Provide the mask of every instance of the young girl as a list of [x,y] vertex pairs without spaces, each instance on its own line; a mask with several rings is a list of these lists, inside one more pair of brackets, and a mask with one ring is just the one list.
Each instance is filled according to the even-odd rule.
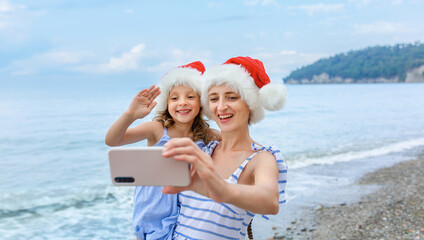
[[[132,101],[128,109],[111,127],[106,135],[105,141],[108,146],[119,146],[147,139],[147,146],[162,146],[172,138],[177,137],[188,137],[194,140],[200,146],[214,139],[217,133],[210,130],[208,124],[203,120],[199,94],[200,92],[202,75],[205,69],[202,63],[198,61],[177,68],[170,71],[161,79],[161,88],[152,86],[139,92]],[[161,194],[162,187],[154,186],[135,187],[133,222],[135,234],[138,239],[172,239],[172,234],[179,210],[177,204],[177,195]],[[142,123],[134,128],[128,128],[135,120],[143,118],[149,114],[156,105],[156,114],[154,121]],[[153,101],[158,96],[158,103]]]

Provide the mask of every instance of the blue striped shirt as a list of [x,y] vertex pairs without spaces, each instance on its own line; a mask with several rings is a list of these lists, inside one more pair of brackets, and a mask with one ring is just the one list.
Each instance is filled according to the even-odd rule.
[[[177,223],[173,238],[178,240],[187,239],[245,239],[247,228],[249,223],[255,214],[230,204],[224,203],[219,203],[209,198],[191,191],[186,191],[179,194],[180,213],[177,220]],[[240,176],[245,167],[255,154],[261,151],[268,151],[272,153],[276,159],[279,172],[279,197],[280,203],[285,203],[285,189],[287,169],[280,152],[276,147],[265,148],[256,144],[252,144],[252,149],[257,151],[243,162],[226,181],[233,184],[237,184]],[[202,149],[211,156],[213,151],[220,142],[212,142]]]

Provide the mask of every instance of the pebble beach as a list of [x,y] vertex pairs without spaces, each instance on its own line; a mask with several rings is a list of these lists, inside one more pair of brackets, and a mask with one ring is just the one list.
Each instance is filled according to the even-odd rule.
[[424,239],[424,153],[418,155],[416,159],[401,162],[393,166],[380,169],[374,172],[368,173],[356,183],[359,186],[375,186],[375,191],[362,197],[358,202],[350,203],[341,203],[337,205],[322,205],[308,210],[313,213],[311,217],[307,217],[291,222],[291,226],[287,226],[285,234],[276,234],[273,239],[369,239]]

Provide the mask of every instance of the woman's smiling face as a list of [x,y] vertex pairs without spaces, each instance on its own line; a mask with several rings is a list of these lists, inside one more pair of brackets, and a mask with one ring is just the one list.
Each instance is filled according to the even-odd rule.
[[250,115],[250,110],[248,106],[242,99],[240,95],[230,87],[224,84],[217,86],[213,86],[209,89],[208,94],[208,99],[209,109],[215,121],[218,125],[222,132],[230,132],[235,130],[243,126],[248,126],[249,119]]

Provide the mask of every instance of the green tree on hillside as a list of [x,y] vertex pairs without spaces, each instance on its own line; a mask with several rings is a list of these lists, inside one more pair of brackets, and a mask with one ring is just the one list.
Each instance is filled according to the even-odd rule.
[[404,82],[408,70],[424,65],[424,44],[417,42],[413,44],[398,44],[394,46],[381,46],[369,47],[363,50],[351,51],[347,53],[342,53],[325,59],[321,59],[312,64],[293,71],[290,75],[283,79],[285,81],[292,79],[298,80],[306,78],[311,80],[314,76],[326,73],[331,77],[351,78],[355,80],[363,79],[376,78],[382,77],[387,78],[399,77],[399,81]]

